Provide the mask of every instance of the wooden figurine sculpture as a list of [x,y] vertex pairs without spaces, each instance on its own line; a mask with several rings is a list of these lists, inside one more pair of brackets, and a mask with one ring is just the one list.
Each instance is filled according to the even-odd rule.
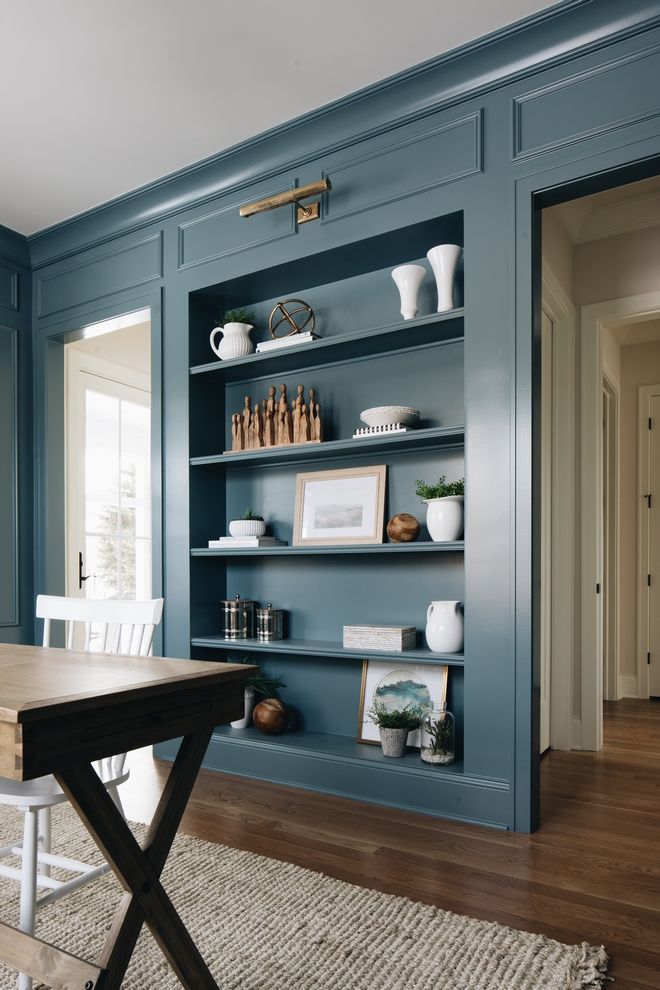
[[304,443],[318,443],[322,441],[321,407],[316,400],[316,390],[309,389],[309,400],[305,401],[305,387],[301,384],[297,386],[297,395],[289,407],[286,385],[280,384],[280,399],[276,399],[276,387],[269,386],[267,396],[261,405],[256,401],[253,410],[251,396],[245,396],[243,409],[231,416],[231,450],[225,453]]

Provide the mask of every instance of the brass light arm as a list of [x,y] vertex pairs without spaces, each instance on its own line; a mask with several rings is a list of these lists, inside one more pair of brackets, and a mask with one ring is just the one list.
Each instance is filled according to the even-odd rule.
[[330,190],[331,186],[330,180],[326,178],[318,181],[261,199],[252,203],[241,206],[239,212],[241,217],[246,217],[294,203],[297,205],[297,222],[302,223],[319,217],[319,205],[318,201],[307,206],[301,204],[300,200],[314,196]]

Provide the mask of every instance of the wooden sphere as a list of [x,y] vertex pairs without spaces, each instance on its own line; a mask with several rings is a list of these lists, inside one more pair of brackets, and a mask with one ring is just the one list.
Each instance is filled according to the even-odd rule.
[[420,523],[414,516],[408,513],[399,513],[392,517],[387,525],[387,536],[394,542],[399,542],[403,543],[416,541],[420,532]]
[[273,698],[268,698],[258,703],[255,707],[253,713],[253,722],[257,729],[265,734],[280,734],[287,728],[288,720],[288,715],[286,707],[280,700]]

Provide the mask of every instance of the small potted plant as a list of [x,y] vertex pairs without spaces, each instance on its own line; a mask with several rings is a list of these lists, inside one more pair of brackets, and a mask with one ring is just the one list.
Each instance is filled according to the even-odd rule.
[[[210,345],[215,354],[222,360],[228,360],[246,357],[254,351],[254,345],[250,337],[250,332],[253,327],[254,314],[242,309],[226,311],[218,320],[218,324],[212,331],[210,337]],[[222,338],[221,342],[216,344],[216,338],[220,334]]]
[[[245,728],[250,725],[252,714],[256,701],[274,697],[278,689],[286,686],[280,677],[267,677],[260,672],[246,680],[244,691],[244,717],[230,723],[233,728]],[[248,657],[231,662],[248,663]]]
[[251,537],[260,537],[264,535],[266,530],[266,525],[262,516],[253,514],[251,509],[247,509],[241,518],[232,519],[229,523],[229,532],[232,537],[240,538]]
[[463,516],[465,484],[463,478],[453,482],[447,482],[446,476],[442,475],[436,483],[430,484],[420,480],[416,482],[416,493],[424,502],[427,506],[427,527],[432,540],[438,542],[459,540],[463,532]]
[[402,709],[388,708],[381,702],[376,702],[368,713],[368,718],[379,727],[383,755],[387,757],[398,758],[405,756],[408,733],[418,728],[421,722],[421,713],[416,707],[408,706]]

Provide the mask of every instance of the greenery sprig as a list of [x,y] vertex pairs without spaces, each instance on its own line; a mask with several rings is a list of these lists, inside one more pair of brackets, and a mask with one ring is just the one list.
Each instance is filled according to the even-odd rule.
[[376,702],[367,714],[368,719],[382,728],[405,729],[411,731],[419,727],[422,718],[420,710],[413,706],[407,706],[402,709],[388,708],[381,702]]
[[[276,696],[278,689],[287,686],[280,677],[268,677],[260,672],[248,678],[245,683],[245,690],[250,691],[259,697],[268,698]],[[231,659],[227,662],[242,664],[247,664],[251,662],[249,656],[245,656]]]
[[227,323],[235,323],[254,324],[255,318],[254,314],[243,309],[236,309],[227,311],[221,314],[218,323],[219,326],[223,326]]
[[453,482],[447,482],[446,476],[442,474],[436,483],[429,484],[421,480],[417,480],[415,490],[416,493],[421,499],[426,500],[446,497],[451,496],[463,496],[465,492],[465,482],[463,478]]
[[245,521],[264,521],[264,519],[261,515],[257,515],[252,513],[251,509],[248,508],[241,517],[235,517],[234,522],[238,519]]

